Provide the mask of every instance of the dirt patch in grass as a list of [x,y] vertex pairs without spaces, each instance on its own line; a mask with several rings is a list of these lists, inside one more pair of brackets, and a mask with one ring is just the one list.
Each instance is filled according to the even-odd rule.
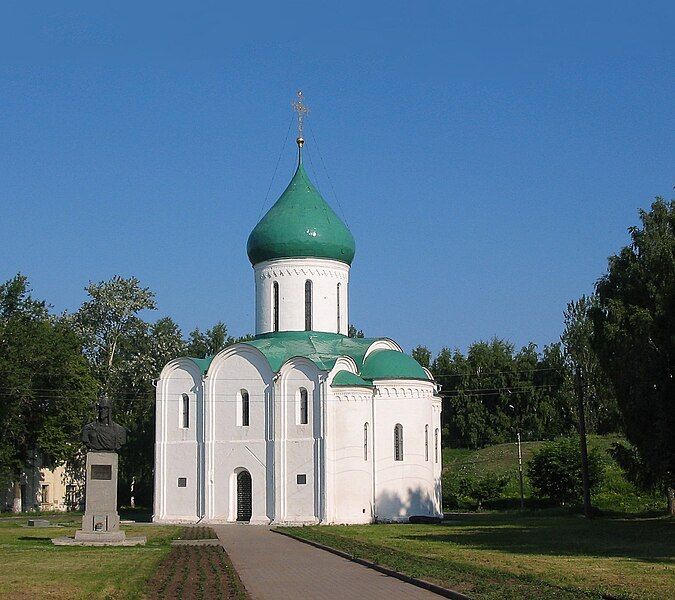
[[[173,548],[160,564],[156,572],[149,580],[146,588],[145,597],[151,599],[185,599],[189,600],[206,599],[244,600],[250,598],[223,549],[215,546],[179,546]],[[190,538],[194,539],[209,539],[207,538]]]

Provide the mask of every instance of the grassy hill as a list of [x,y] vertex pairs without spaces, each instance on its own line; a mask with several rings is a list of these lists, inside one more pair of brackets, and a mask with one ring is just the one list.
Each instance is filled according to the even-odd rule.
[[[516,508],[519,504],[518,465],[517,447],[515,442],[491,446],[477,450],[443,448],[444,493],[446,509],[458,508],[462,509],[471,508],[471,504],[465,499],[457,498],[453,491],[458,479],[467,475],[480,475],[487,472],[508,475],[510,479],[502,498],[485,505],[490,508]],[[637,513],[649,511],[661,511],[665,509],[665,498],[637,490],[634,485],[627,481],[621,469],[611,457],[608,451],[615,442],[622,441],[621,436],[615,435],[602,436],[592,435],[588,437],[589,451],[596,449],[605,457],[606,474],[604,483],[594,496],[593,501],[595,506],[604,511],[624,513]],[[527,476],[527,465],[533,455],[545,442],[522,442],[523,463],[525,475],[524,482],[525,499],[528,507],[544,506],[542,502],[533,497]]]
[[[549,600],[605,598],[636,600],[672,597],[675,581],[672,557],[675,521],[665,516],[666,498],[641,493],[628,482],[607,451],[620,436],[590,436],[589,447],[605,456],[606,481],[593,497],[593,503],[605,513],[589,521],[569,509],[550,508],[546,510],[487,510],[480,513],[463,512],[472,507],[468,499],[453,497],[459,479],[465,475],[480,475],[487,472],[509,475],[509,483],[501,499],[485,504],[488,509],[513,509],[519,506],[517,446],[513,443],[496,445],[478,450],[444,448],[443,491],[446,511],[460,509],[439,524],[398,524],[322,526],[285,529],[292,535],[312,540],[407,574],[425,579],[464,593],[477,600]],[[523,443],[525,471],[527,463],[544,442]],[[525,486],[528,508],[542,508],[547,505],[533,497],[526,477]]]

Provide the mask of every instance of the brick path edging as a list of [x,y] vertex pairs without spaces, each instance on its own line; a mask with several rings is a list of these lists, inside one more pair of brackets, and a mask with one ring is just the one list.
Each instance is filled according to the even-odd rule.
[[461,593],[432,583],[421,579],[415,578],[381,565],[355,556],[346,552],[292,534],[272,527],[270,531],[293,539],[339,556],[405,582],[430,591],[444,597],[454,600],[471,600],[469,597]]

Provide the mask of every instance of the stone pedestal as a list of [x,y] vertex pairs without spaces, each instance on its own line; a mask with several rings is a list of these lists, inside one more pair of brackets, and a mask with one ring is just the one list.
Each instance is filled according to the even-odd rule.
[[82,520],[82,529],[75,532],[75,541],[82,542],[123,542],[125,538],[125,533],[119,529],[119,517],[117,509],[118,454],[114,452],[97,452],[89,451],[86,457],[86,498],[85,513]]
[[120,520],[117,509],[118,456],[117,451],[126,441],[126,429],[111,419],[111,402],[104,393],[98,401],[98,418],[84,427],[82,434],[82,441],[88,449],[86,460],[86,482],[85,513],[82,520],[82,529],[77,531],[74,538],[61,537],[51,540],[56,545],[84,545],[89,546],[146,544],[146,536],[140,536],[127,539],[124,532],[119,527]]

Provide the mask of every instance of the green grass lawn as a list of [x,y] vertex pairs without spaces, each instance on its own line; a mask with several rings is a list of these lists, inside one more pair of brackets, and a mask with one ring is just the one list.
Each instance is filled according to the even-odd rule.
[[72,536],[81,523],[81,516],[71,513],[58,513],[40,517],[66,526],[57,528],[34,528],[22,527],[34,514],[0,519],[0,598],[42,598],[65,599],[90,598],[139,598],[146,581],[170,549],[170,542],[181,528],[170,526],[158,526],[128,525],[122,526],[128,536],[145,535],[148,539],[147,545],[142,547],[69,547],[51,545],[51,537]]
[[[498,509],[515,508],[519,505],[519,494],[517,448],[515,442],[490,446],[479,450],[443,448],[444,485],[448,483],[450,477],[457,478],[463,475],[478,474],[489,472],[508,475],[510,479],[501,500],[487,502],[484,506]],[[666,496],[641,491],[627,481],[621,469],[607,452],[614,443],[624,439],[617,435],[588,435],[589,450],[598,449],[605,459],[605,480],[593,497],[594,506],[605,512],[624,513],[664,512],[666,508]],[[527,464],[545,441],[522,442],[523,464],[525,473],[524,484],[524,494],[529,507],[541,507],[543,503],[533,498],[527,475]],[[446,506],[445,509],[469,509],[472,505],[460,499],[459,504],[454,506]]]
[[442,525],[382,525],[287,528],[290,533],[319,542],[462,592],[476,599],[549,599],[600,598],[603,593],[616,598],[637,599],[659,599],[675,597],[675,521],[667,518],[605,518],[588,521],[578,516],[562,514],[558,511],[538,511],[534,513],[488,513],[472,515],[457,515]]

